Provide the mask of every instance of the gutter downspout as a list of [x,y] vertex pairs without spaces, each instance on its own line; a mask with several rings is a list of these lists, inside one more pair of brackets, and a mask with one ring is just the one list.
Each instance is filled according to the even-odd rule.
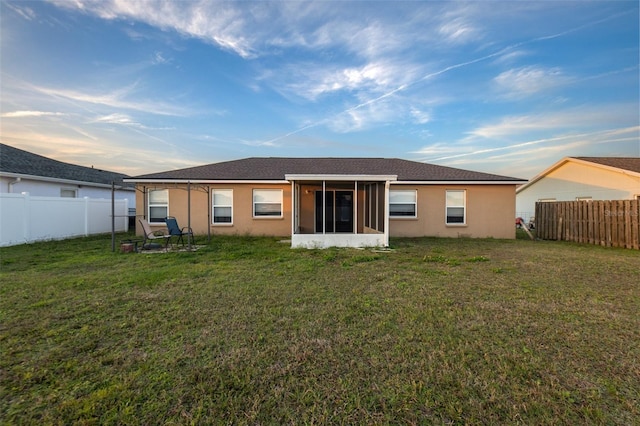
[[13,186],[18,183],[21,182],[21,177],[18,177],[14,180],[8,183],[8,193],[13,193]]

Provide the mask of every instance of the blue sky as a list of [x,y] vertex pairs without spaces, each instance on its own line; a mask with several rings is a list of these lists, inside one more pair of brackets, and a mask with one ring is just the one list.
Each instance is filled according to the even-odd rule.
[[1,1],[1,135],[3,143],[67,162],[136,175],[254,156],[393,157],[524,178],[532,177],[564,156],[640,156],[639,2],[507,1],[443,2],[427,1],[391,2],[382,1],[262,2],[68,0],[64,1]]

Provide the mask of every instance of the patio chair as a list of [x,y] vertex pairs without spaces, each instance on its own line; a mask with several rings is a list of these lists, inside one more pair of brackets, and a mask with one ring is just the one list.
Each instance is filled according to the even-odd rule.
[[192,229],[188,227],[184,227],[180,228],[177,221],[176,217],[167,217],[165,220],[169,233],[170,237],[177,237],[176,245],[181,242],[184,247],[184,237],[186,236],[191,243],[194,242],[194,237]]
[[[152,242],[155,240],[159,240],[159,242],[164,242],[164,248],[167,249],[168,245],[171,235],[167,233],[163,230],[152,230],[147,220],[143,219],[138,219],[141,225],[143,230],[143,240],[142,249],[148,249],[155,248],[155,246],[159,244]],[[162,247],[161,243],[158,247]]]

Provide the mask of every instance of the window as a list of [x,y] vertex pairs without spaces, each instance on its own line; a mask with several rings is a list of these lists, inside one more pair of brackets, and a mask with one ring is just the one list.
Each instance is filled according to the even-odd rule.
[[212,191],[212,196],[213,204],[212,208],[213,212],[213,224],[233,224],[233,190],[229,189],[217,189]]
[[466,224],[465,209],[466,190],[446,190],[446,224]]
[[539,199],[536,201],[541,202],[554,202],[557,200],[554,198],[542,198],[544,199]]
[[389,213],[390,217],[413,218],[417,217],[417,191],[413,190],[390,190],[389,195]]
[[148,202],[149,206],[148,217],[149,223],[165,223],[165,219],[168,215],[168,190],[150,190],[148,196]]
[[77,196],[77,191],[74,189],[64,189],[64,188],[60,190],[60,195],[61,197],[70,198],[76,198]]
[[282,217],[282,203],[283,195],[282,190],[259,190],[255,189],[253,192],[253,213],[254,217]]
[[579,196],[581,197],[576,197],[576,201],[592,201],[592,197],[590,196]]

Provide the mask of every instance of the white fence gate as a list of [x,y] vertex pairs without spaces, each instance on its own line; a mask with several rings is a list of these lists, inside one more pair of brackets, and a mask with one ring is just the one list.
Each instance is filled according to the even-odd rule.
[[[31,196],[25,193],[21,194],[1,193],[0,198],[0,246],[8,246],[44,240],[57,240],[73,237],[112,232],[112,203],[110,199],[71,198],[55,197],[43,197]],[[114,201],[115,232],[128,232],[128,203],[126,199],[122,199]]]

